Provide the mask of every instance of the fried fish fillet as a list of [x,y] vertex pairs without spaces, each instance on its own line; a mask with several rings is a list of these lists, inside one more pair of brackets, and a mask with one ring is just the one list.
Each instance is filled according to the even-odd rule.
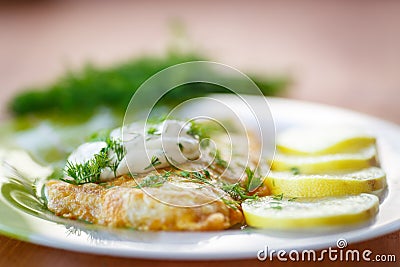
[[[91,223],[113,227],[123,227],[141,230],[202,231],[211,230],[222,230],[244,222],[244,218],[239,205],[216,184],[223,182],[232,184],[238,182],[245,183],[245,166],[256,166],[255,162],[259,158],[258,143],[252,140],[248,148],[248,141],[232,135],[229,140],[217,139],[222,159],[232,159],[225,163],[230,167],[211,161],[212,153],[205,152],[203,160],[180,165],[181,170],[206,170],[211,174],[209,181],[198,183],[188,180],[178,171],[172,168],[161,171],[155,171],[133,178],[129,176],[122,176],[102,184],[89,183],[81,185],[76,185],[56,180],[48,181],[45,186],[48,209],[57,215],[67,218],[83,220]],[[168,181],[155,186],[138,186],[143,180],[156,176],[165,171],[173,173]],[[265,196],[262,185],[256,194]],[[233,139],[235,145],[232,150],[231,143]]]
[[124,227],[142,230],[191,230],[195,231],[210,230],[222,230],[243,222],[243,215],[239,209],[228,204],[232,199],[226,195],[221,198],[224,193],[213,186],[185,182],[176,177],[174,183],[165,183],[158,187],[138,188],[136,182],[132,177],[122,176],[104,185],[91,183],[80,185],[74,185],[62,181],[52,180],[46,183],[46,194],[48,202],[48,209],[58,215],[67,218],[84,220],[91,223],[113,227]]

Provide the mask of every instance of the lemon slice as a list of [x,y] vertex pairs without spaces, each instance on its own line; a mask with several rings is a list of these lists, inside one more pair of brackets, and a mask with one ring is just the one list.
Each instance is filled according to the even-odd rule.
[[323,198],[305,198],[291,199],[267,196],[254,200],[247,200],[242,203],[242,208],[246,221],[249,226],[260,228],[281,229],[293,229],[354,224],[368,220],[375,216],[379,208],[379,200],[375,195],[367,194],[362,194],[354,196],[350,196]]
[[280,153],[277,153],[271,163],[271,170],[278,171],[294,171],[295,173],[306,174],[328,173],[358,170],[372,166],[378,166],[375,146],[372,146],[357,153],[345,153],[316,156],[302,156],[288,155]]
[[298,197],[320,197],[331,196],[354,195],[362,193],[370,193],[382,189],[386,186],[386,174],[382,169],[375,167],[371,167],[360,171],[359,171],[342,174],[336,174],[326,175],[322,174],[306,175],[302,174],[296,175],[291,172],[270,172],[264,181],[264,183],[268,188],[271,194],[278,195],[283,193],[285,196]]
[[301,155],[322,155],[338,153],[349,153],[356,152],[375,144],[376,142],[375,137],[369,135],[359,129],[334,127],[330,128],[294,128],[281,133],[277,138],[277,149],[283,153]]

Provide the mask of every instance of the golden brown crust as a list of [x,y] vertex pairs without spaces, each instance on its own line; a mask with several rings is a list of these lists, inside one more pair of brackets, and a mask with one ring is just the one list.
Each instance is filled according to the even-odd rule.
[[[73,185],[65,182],[52,180],[46,183],[46,190],[48,201],[48,208],[57,215],[72,219],[81,219],[92,223],[114,227],[128,227],[143,230],[222,230],[243,222],[243,216],[240,210],[229,207],[220,199],[218,193],[210,187],[183,187],[167,184],[157,188],[149,188],[146,193],[140,189],[133,187],[137,183],[130,177],[120,177],[104,186],[96,184]],[[173,205],[164,204],[153,197],[158,198]],[[179,207],[174,205],[189,206],[193,207]],[[197,208],[192,206],[198,204]]]

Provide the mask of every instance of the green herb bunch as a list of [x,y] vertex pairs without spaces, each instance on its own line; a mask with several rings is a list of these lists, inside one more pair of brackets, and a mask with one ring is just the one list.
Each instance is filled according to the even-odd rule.
[[[184,54],[175,52],[171,52],[164,57],[158,57],[144,56],[105,68],[100,68],[89,64],[80,71],[69,71],[49,86],[28,88],[13,98],[9,106],[12,113],[18,116],[29,114],[56,114],[70,117],[78,111],[80,118],[84,115],[90,116],[100,107],[108,107],[119,114],[123,114],[132,96],[142,83],[158,72],[170,66],[185,62],[203,60],[208,59],[196,53],[190,53]],[[176,104],[188,99],[210,93],[225,92],[230,93],[225,89],[214,85],[202,83],[194,83],[176,88],[165,96],[162,104]],[[285,78],[264,79],[258,76],[249,77],[256,83],[264,95],[275,95],[287,87],[289,80]],[[154,90],[163,91],[162,85]]]
[[[65,173],[67,176],[67,178],[62,178],[63,181],[78,185],[86,183],[96,183],[100,181],[100,176],[102,171],[106,168],[110,168],[113,172],[115,177],[117,176],[116,172],[119,164],[122,160],[126,153],[125,149],[120,141],[114,140],[108,137],[105,141],[107,145],[101,149],[99,153],[95,154],[92,159],[83,163],[74,163],[67,161],[65,169]],[[115,154],[115,158],[111,158],[110,155],[112,152]]]

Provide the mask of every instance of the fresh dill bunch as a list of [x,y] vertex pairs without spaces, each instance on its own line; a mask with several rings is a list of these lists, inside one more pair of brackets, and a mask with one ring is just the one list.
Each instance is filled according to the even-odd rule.
[[101,171],[105,168],[109,166],[110,161],[108,157],[108,153],[104,149],[99,153],[94,155],[92,159],[84,163],[72,163],[67,160],[65,174],[73,179],[68,179],[62,178],[63,181],[79,185],[79,184],[90,183],[96,183],[100,181],[100,177]]
[[[105,141],[107,145],[101,149],[99,153],[95,154],[90,160],[83,163],[74,163],[67,161],[65,170],[65,174],[72,179],[62,178],[62,180],[71,183],[79,185],[79,184],[90,183],[98,183],[100,180],[100,175],[103,169],[110,168],[116,177],[116,172],[119,164],[125,156],[126,152],[124,147],[121,142],[107,137]],[[112,150],[115,154],[117,159],[112,159],[108,156]]]
[[[162,70],[180,63],[210,59],[206,56],[194,51],[182,53],[174,49],[162,56],[143,55],[137,58],[129,58],[123,61],[104,68],[93,65],[89,62],[81,69],[67,71],[52,83],[44,86],[36,86],[25,88],[12,99],[9,104],[9,110],[17,116],[30,115],[44,115],[55,114],[59,116],[70,117],[76,116],[80,117],[93,115],[99,107],[109,107],[118,114],[124,114],[132,95],[138,87],[152,76]],[[161,104],[174,105],[181,103],[186,100],[212,93],[233,93],[223,87],[205,83],[192,83],[177,87],[163,97]],[[249,76],[259,88],[264,95],[275,95],[287,88],[291,81],[290,77],[285,76],[271,77],[250,74]],[[242,79],[233,78],[241,93],[251,93],[246,86],[241,86]],[[222,74],[206,69],[222,81],[228,80],[232,82],[232,77],[227,77]],[[182,73],[183,79],[193,76],[192,72]],[[153,88],[157,92],[162,93],[164,87]]]

